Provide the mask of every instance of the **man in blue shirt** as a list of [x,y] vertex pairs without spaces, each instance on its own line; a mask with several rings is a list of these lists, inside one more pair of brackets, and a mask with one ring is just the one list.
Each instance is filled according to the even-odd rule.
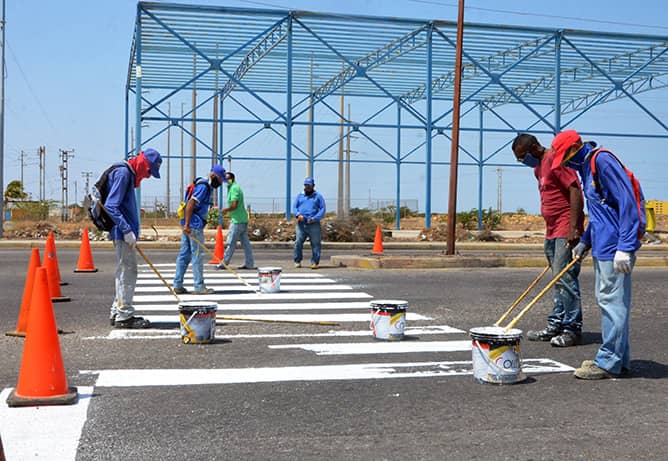
[[[631,275],[635,260],[635,253],[640,247],[645,224],[644,206],[639,206],[632,183],[623,166],[609,151],[597,149],[595,142],[583,142],[575,129],[559,133],[551,143],[555,152],[553,168],[565,164],[579,172],[589,213],[589,222],[583,236],[573,250],[573,257],[582,258],[591,247],[595,274],[596,299],[601,310],[601,325],[602,343],[594,360],[585,360],[575,372],[576,377],[582,379],[601,379],[612,378],[630,373],[629,323],[632,285]],[[592,171],[591,158],[595,155],[596,176]]]
[[204,250],[199,242],[204,242],[204,228],[207,222],[207,216],[212,199],[212,191],[220,186],[224,182],[225,172],[223,166],[215,164],[212,168],[208,178],[197,178],[185,193],[184,200],[186,204],[184,212],[184,217],[180,222],[182,229],[181,247],[176,262],[176,267],[173,285],[174,292],[178,294],[185,294],[189,291],[183,286],[184,276],[188,266],[192,262],[192,267],[194,286],[194,294],[214,294],[214,290],[205,286],[204,282],[203,257]]
[[312,252],[311,261],[311,269],[317,269],[319,265],[321,250],[321,231],[320,222],[326,211],[325,201],[322,195],[314,190],[314,180],[311,176],[304,179],[304,192],[297,195],[293,203],[292,212],[297,217],[296,238],[293,257],[294,263],[297,268],[301,267],[303,244],[308,236],[311,243]]
[[132,304],[137,278],[137,265],[135,247],[139,232],[139,216],[134,188],[139,187],[141,181],[150,177],[160,178],[159,170],[162,162],[160,154],[156,150],[148,148],[137,156],[126,161],[115,164],[115,168],[108,174],[107,185],[108,194],[104,205],[107,212],[115,224],[110,233],[110,237],[113,242],[117,259],[117,267],[115,275],[115,298],[110,311],[110,322],[112,326],[119,328],[149,328],[150,321],[134,315],[135,310]]

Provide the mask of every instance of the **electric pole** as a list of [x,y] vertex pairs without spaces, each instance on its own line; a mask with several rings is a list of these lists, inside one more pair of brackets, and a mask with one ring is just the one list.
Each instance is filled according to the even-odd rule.
[[40,183],[39,195],[39,199],[41,202],[45,200],[45,160],[46,150],[45,146],[40,146],[38,150],[39,154]]
[[497,188],[498,188],[497,193],[497,209],[500,214],[502,211],[502,168],[498,167],[500,168],[497,168],[498,181]]
[[171,117],[171,102],[168,102],[168,116],[167,139],[167,167],[166,190],[166,212],[168,217],[170,213],[170,183],[171,179],[170,174],[170,167],[171,145],[171,126],[172,122]]
[[69,217],[68,202],[68,159],[74,157],[74,149],[69,150],[59,149],[61,156],[61,162],[60,169],[61,177],[62,199],[61,217],[61,221],[64,222],[68,221]]
[[[4,121],[5,117],[4,113],[5,105],[5,40],[6,18],[6,4],[5,0],[2,0],[2,16],[0,25],[2,30],[1,32],[2,44],[1,48],[0,73],[0,189],[4,192]],[[0,200],[0,238],[4,236],[4,223],[5,217],[4,204],[4,200]]]
[[89,171],[86,171],[81,173],[82,176],[85,180],[85,194],[88,195],[90,188],[89,190],[90,182],[90,177],[91,179],[93,173]]

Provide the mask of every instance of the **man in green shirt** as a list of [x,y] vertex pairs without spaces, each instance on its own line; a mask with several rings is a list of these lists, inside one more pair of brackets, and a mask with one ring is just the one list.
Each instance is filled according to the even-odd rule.
[[229,171],[225,173],[225,177],[228,183],[227,198],[227,207],[220,210],[224,214],[229,212],[230,220],[230,225],[224,251],[223,263],[228,266],[235,250],[236,242],[240,239],[245,255],[245,264],[236,268],[239,269],[256,269],[250,241],[248,235],[248,214],[245,206],[243,190],[235,180],[235,175]]

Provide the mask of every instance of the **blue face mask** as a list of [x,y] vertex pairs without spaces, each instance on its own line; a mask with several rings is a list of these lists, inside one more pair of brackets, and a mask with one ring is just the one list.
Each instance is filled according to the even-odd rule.
[[533,168],[537,167],[540,163],[540,160],[529,153],[526,153],[524,157],[521,161],[521,163],[529,167]]
[[580,150],[564,164],[569,167],[578,170],[581,168],[586,158],[589,154],[595,147],[597,143],[590,142],[586,142]]

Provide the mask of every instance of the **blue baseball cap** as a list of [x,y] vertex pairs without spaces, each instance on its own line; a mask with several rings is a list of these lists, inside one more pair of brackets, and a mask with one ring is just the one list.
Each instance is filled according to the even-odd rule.
[[221,179],[221,181],[226,182],[226,180],[225,175],[226,171],[222,166],[218,164],[214,164],[211,169],[211,171]]
[[155,178],[159,179],[160,175],[159,171],[162,161],[160,153],[154,149],[150,148],[143,151],[145,158],[149,161],[150,165],[150,174]]
[[314,179],[311,177],[306,177],[304,180],[304,185],[309,185],[313,186],[314,184]]

